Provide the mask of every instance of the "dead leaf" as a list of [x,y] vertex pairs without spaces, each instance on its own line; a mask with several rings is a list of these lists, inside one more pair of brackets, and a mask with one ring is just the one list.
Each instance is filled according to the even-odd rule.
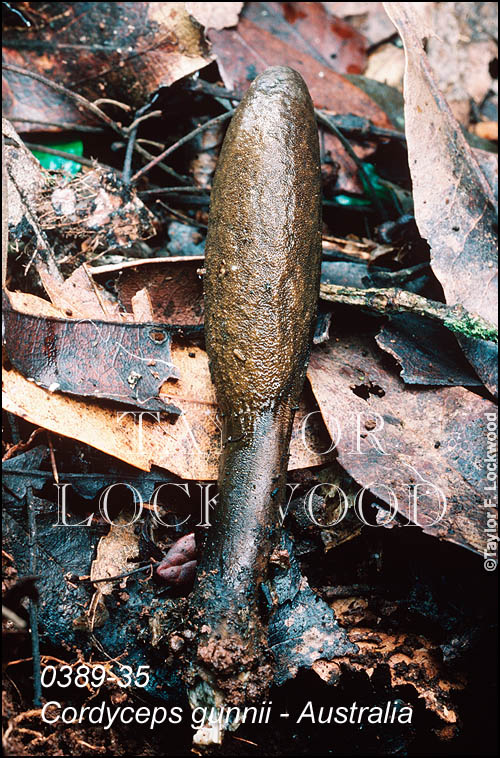
[[[132,559],[138,559],[139,553],[139,536],[136,532],[135,524],[131,522],[133,514],[122,514],[114,519],[107,534],[100,539],[97,548],[96,556],[91,565],[90,582],[107,577],[113,577],[131,570],[137,567],[138,562]],[[101,595],[110,595],[117,586],[124,588],[126,584],[127,578],[123,578],[119,583],[111,582],[100,582],[96,592]]]
[[388,504],[395,496],[399,513],[415,523],[415,515],[412,511],[412,497],[417,497],[418,524],[425,532],[480,553],[484,551],[487,539],[486,526],[487,515],[483,506],[485,479],[484,457],[487,414],[497,411],[493,403],[463,388],[415,389],[407,386],[383,365],[370,337],[352,336],[339,338],[313,351],[308,372],[308,377],[326,425],[336,446],[339,464],[363,487]]
[[201,326],[203,322],[204,305],[203,300],[203,284],[201,275],[196,272],[204,266],[204,258],[200,256],[178,256],[134,261],[103,267],[89,267],[88,271],[95,280],[99,281],[105,276],[118,276],[115,286],[122,306],[126,312],[133,313],[132,299],[138,291],[147,288],[155,321],[193,327]]
[[15,312],[6,296],[4,303],[5,350],[11,364],[29,380],[53,392],[58,391],[85,397],[110,399],[146,410],[180,414],[176,406],[162,402],[158,394],[161,387],[167,380],[177,380],[178,372],[172,362],[170,350],[172,331],[171,327],[155,323],[146,324],[116,323],[89,318],[73,320]]
[[[405,84],[405,116],[409,163],[412,179],[416,221],[421,234],[430,244],[433,270],[443,287],[448,304],[462,304],[468,311],[477,313],[491,322],[497,323],[497,296],[498,291],[495,199],[490,185],[486,179],[436,83],[422,46],[421,37],[430,33],[412,4],[392,2],[385,4],[388,14],[396,25],[405,45],[406,59]],[[497,351],[492,343],[465,338],[460,341],[466,355],[490,391],[494,392],[497,384],[495,355]]]
[[211,31],[208,35],[213,47],[225,86],[242,94],[248,87],[252,80],[269,66],[278,65],[285,65],[293,67],[304,77],[316,107],[334,113],[352,113],[370,119],[375,124],[390,129],[392,125],[383,110],[376,105],[373,100],[326,64],[288,44],[248,19],[241,17],[236,30]]
[[357,652],[342,658],[335,658],[330,661],[317,661],[312,667],[321,678],[326,681],[334,674],[338,674],[339,667],[344,667],[349,670],[367,672],[371,677],[379,666],[387,667],[390,675],[390,687],[413,686],[423,700],[427,709],[431,710],[446,723],[455,725],[458,719],[450,692],[463,690],[466,684],[463,678],[455,676],[444,668],[439,654],[430,640],[420,635],[392,634],[379,630],[359,627],[350,631],[348,637],[357,647]]
[[455,118],[461,123],[468,127],[471,113],[471,100],[479,106],[493,85],[493,80],[490,70],[491,62],[498,57],[498,43],[496,30],[498,26],[498,9],[494,3],[470,3],[441,2],[428,4],[430,22],[436,33],[429,35],[426,47],[427,56],[434,73],[437,85],[446,99]]
[[218,30],[228,27],[236,26],[238,22],[238,18],[243,6],[243,2],[185,2],[186,11],[199,23],[206,29],[212,28]]
[[[83,95],[92,101],[104,97],[123,102],[134,110],[145,104],[159,87],[165,87],[209,64],[213,58],[205,49],[200,28],[194,23],[181,2],[140,2],[110,3],[103,2],[82,7],[74,3],[60,3],[41,6],[28,4],[37,21],[30,27],[12,27],[4,31],[3,41],[4,61],[34,71]],[[9,71],[3,73],[3,103],[6,116],[11,119],[32,119],[33,123],[22,124],[25,131],[40,130],[40,124],[47,122],[85,124],[93,120],[87,111],[81,111],[63,95],[30,78]]]
[[274,683],[279,685],[296,676],[300,668],[312,668],[316,660],[325,657],[349,656],[355,654],[357,647],[350,641],[346,631],[336,621],[335,615],[324,601],[312,591],[306,578],[302,574],[298,563],[294,555],[293,543],[285,532],[281,537],[280,550],[283,554],[281,562],[273,571],[272,584],[272,594],[274,606],[269,625],[269,645],[275,660]]
[[394,28],[383,8],[383,3],[379,2],[326,2],[322,3],[329,12],[343,18],[352,26],[361,32],[368,40],[372,46],[391,36],[394,32]]
[[[112,298],[111,294],[97,283],[92,277],[86,264],[81,265],[65,280],[61,283],[44,271],[40,272],[40,276],[45,289],[51,301],[59,310],[61,316],[73,318],[103,319],[109,321],[127,321],[127,314],[120,311],[119,304]],[[38,311],[32,310],[31,313],[41,315]],[[14,307],[18,310],[17,306],[13,303]]]
[[111,250],[130,246],[133,241],[149,239],[155,232],[153,215],[136,195],[135,191],[125,187],[117,175],[99,168],[92,171],[88,171],[74,178],[69,183],[64,176],[54,185],[54,181],[40,193],[37,202],[37,213],[41,227],[45,230],[52,230],[63,241],[78,239],[81,246],[95,252],[101,249]]
[[318,62],[339,73],[361,74],[365,69],[367,41],[361,33],[338,16],[328,12],[322,3],[298,2],[251,2],[244,5],[243,17],[256,24],[295,49],[299,53],[314,57]]
[[402,367],[400,375],[407,384],[414,384],[440,386],[481,386],[482,382],[476,376],[464,358],[454,336],[443,326],[434,322],[407,314],[398,314],[391,317],[389,322],[379,333],[376,338],[377,344],[396,359]]
[[[171,424],[164,413],[132,411],[102,407],[94,401],[79,400],[64,394],[52,393],[27,380],[15,370],[3,370],[4,409],[58,434],[80,441],[145,471],[156,465],[166,469],[184,479],[207,481],[217,479],[219,458],[221,449],[221,425],[217,412],[214,389],[211,383],[206,352],[194,347],[179,347],[172,350],[172,360],[181,373],[185,364],[192,364],[175,386],[169,384],[169,395],[161,394],[167,402],[173,401],[183,412],[175,424]],[[294,470],[327,463],[330,456],[323,453],[329,448],[328,436],[317,413],[305,420],[316,409],[305,393],[295,419],[290,450],[289,469]]]

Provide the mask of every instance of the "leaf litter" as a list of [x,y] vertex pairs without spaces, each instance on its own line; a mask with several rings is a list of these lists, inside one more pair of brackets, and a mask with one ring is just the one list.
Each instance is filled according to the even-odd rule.
[[[472,559],[484,549],[484,512],[480,511],[484,418],[495,409],[447,332],[413,317],[395,316],[383,323],[345,306],[321,306],[330,326],[313,352],[308,375],[312,390],[305,390],[295,425],[289,474],[304,492],[307,483],[339,482],[352,496],[364,486],[368,518],[383,527],[376,535],[353,518],[352,502],[345,525],[321,528],[293,515],[303,508],[302,496],[293,501],[287,526],[299,543],[300,566],[288,535],[270,585],[279,682],[301,678],[307,670],[327,686],[347,687],[346,671],[375,680],[387,669],[393,693],[406,686],[439,718],[438,738],[450,739],[461,731],[457,694],[467,681],[460,673],[454,678],[441,661],[433,635],[417,632],[441,625],[442,651],[460,662],[460,648],[474,649],[475,632],[468,629],[468,592],[455,599],[456,619],[447,623],[432,569],[425,589],[431,602],[407,599],[401,591],[378,603],[376,593],[335,574],[337,587],[323,587],[312,577],[319,572],[326,582],[324,560],[347,554],[347,567],[357,565],[360,544],[368,549],[355,578],[376,576],[369,561],[384,565],[396,533],[404,543],[405,519],[389,522],[392,486],[404,517],[416,517],[408,508],[409,485],[422,486],[416,548],[434,560],[456,545],[467,548]],[[9,357],[13,367],[4,372],[5,410],[16,414],[23,429],[43,428],[67,438],[64,444],[110,454],[110,474],[89,478],[73,471],[64,473],[84,498],[94,498],[113,480],[112,466],[129,465],[128,475],[147,499],[158,481],[215,481],[220,447],[220,423],[203,344],[202,257],[166,257],[164,222],[197,230],[202,250],[207,205],[219,139],[182,148],[187,153],[153,176],[162,183],[166,171],[179,186],[192,171],[194,187],[171,189],[167,215],[148,197],[123,184],[123,173],[95,163],[69,184],[54,172],[44,174],[11,128],[6,125],[10,163],[18,186],[9,181],[9,196],[17,199],[17,215],[11,216],[8,319]],[[184,11],[176,28],[168,11],[158,23],[192,47],[184,61],[174,45],[150,51],[140,46],[150,33],[143,25],[132,43],[149,73],[133,91],[122,85],[135,76],[133,56],[127,57],[120,78],[114,49],[109,70],[99,64],[97,80],[81,86],[64,71],[62,81],[92,100],[101,93],[126,100],[131,113],[154,97],[160,75],[163,87],[215,61],[219,72],[191,83],[198,108],[232,105],[230,89],[238,97],[263,66],[286,62],[304,73],[316,105],[331,114],[356,114],[389,131],[397,123],[387,88],[372,88],[373,99],[363,91],[362,77],[342,78],[346,71],[365,73],[368,40],[378,42],[376,17],[381,4],[371,4],[357,30],[350,23],[358,11],[335,9],[344,22],[318,4],[247,3],[233,4],[213,4],[214,18],[199,18],[211,47]],[[484,278],[491,253],[479,244],[491,217],[495,161],[489,152],[466,149],[437,92],[420,46],[418,24],[398,17],[408,65],[418,84],[419,102],[405,102],[406,131],[417,226],[431,246],[431,265],[449,304],[459,303],[491,320],[492,280]],[[182,601],[164,599],[153,581],[134,578],[93,593],[59,569],[43,591],[42,632],[70,650],[100,650],[119,657],[125,647],[130,665],[155,662],[155,678],[148,690],[167,699],[181,696],[174,651],[183,644]],[[439,300],[431,272],[417,270],[426,258],[425,248],[373,242],[375,226],[387,220],[368,209],[362,230],[349,207],[336,217],[328,206],[343,192],[361,197],[365,190],[358,167],[334,135],[321,130],[325,184],[324,229],[330,280],[361,288],[381,286],[404,267],[415,268],[401,286]],[[15,455],[4,464],[12,469],[7,488],[8,547],[22,568],[29,550],[23,509],[30,482],[36,482],[35,502],[45,574],[71,554],[76,572],[88,573],[100,539],[94,577],[148,560],[141,535],[113,526],[105,537],[99,523],[84,546],[72,529],[65,543],[57,546],[47,525],[57,516],[46,489],[53,477],[48,446]],[[123,335],[164,330],[177,377],[156,377],[150,391],[155,404],[139,419],[137,387],[126,363],[118,370],[120,393],[104,388],[109,340],[89,353],[86,330],[89,323],[103,323],[116,344],[123,344]],[[79,111],[68,96],[8,68],[4,73],[9,113],[23,132],[57,121],[96,127],[88,105]],[[57,349],[56,372],[44,378],[49,390],[27,380],[40,370],[46,347],[26,326],[41,334],[56,328],[70,335],[66,365],[63,349]],[[358,157],[381,167],[384,142],[358,136],[346,131]],[[461,345],[482,380],[492,389],[490,356],[483,343]],[[426,164],[414,135],[431,121],[438,126]],[[453,215],[440,205],[447,193],[435,193],[435,166],[454,191]],[[450,511],[440,523],[433,524],[438,486],[444,490]],[[32,258],[38,279],[23,280],[18,271],[18,254]],[[130,136],[113,109],[112,127],[127,146]],[[48,44],[66,44],[65,26],[72,9]],[[13,66],[36,66],[28,54],[21,60],[12,42]],[[332,516],[330,497],[318,498],[319,513]],[[141,10],[150,20],[151,4],[128,4],[131,14]],[[479,222],[454,230],[451,215]],[[343,240],[343,223],[354,224],[359,236]],[[64,393],[50,381],[63,373],[69,384]],[[475,205],[462,200],[471,186],[479,187]],[[398,3],[387,3],[389,15],[405,14]],[[95,384],[97,396],[89,398],[82,380]],[[409,584],[419,593],[427,580],[420,576]],[[23,103],[18,92],[30,81],[30,97]],[[100,255],[108,265],[90,267],[87,262]],[[473,565],[461,550],[461,561],[475,577]],[[180,409],[181,416],[161,412],[170,405]],[[56,442],[55,460],[63,460],[63,446]],[[113,22],[106,3],[104,32]],[[314,634],[303,621],[317,616]],[[112,402],[124,389],[126,406]],[[152,64],[158,54],[164,57],[158,73]],[[386,179],[403,192],[390,169]],[[399,633],[408,622],[417,634]],[[77,19],[84,29],[93,15]],[[23,174],[32,180],[18,191]],[[86,607],[80,625],[77,605]],[[182,94],[183,81],[170,90]],[[39,38],[40,25],[27,36]],[[376,447],[378,437],[389,455]],[[154,192],[146,176],[142,186]],[[398,747],[408,749],[408,735]],[[28,238],[35,229],[36,247]],[[347,335],[342,322],[353,325]]]

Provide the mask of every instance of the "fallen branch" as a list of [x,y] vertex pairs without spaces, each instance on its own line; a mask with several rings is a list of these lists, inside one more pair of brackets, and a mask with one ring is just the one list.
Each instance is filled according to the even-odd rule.
[[320,291],[320,297],[324,300],[349,305],[367,308],[373,311],[384,314],[399,313],[411,313],[429,318],[438,321],[456,334],[477,339],[498,342],[498,328],[475,313],[471,313],[460,305],[449,305],[428,299],[409,291],[397,288],[380,289],[376,288],[366,289],[359,289],[330,284],[321,284]]

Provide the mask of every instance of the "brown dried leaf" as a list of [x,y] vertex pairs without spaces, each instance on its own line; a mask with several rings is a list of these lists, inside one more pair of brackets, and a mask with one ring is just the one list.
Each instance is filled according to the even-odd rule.
[[[406,63],[404,91],[405,95],[405,118],[410,170],[412,179],[416,221],[421,234],[430,244],[433,270],[443,287],[449,305],[458,303],[493,323],[497,323],[498,274],[497,269],[496,212],[494,193],[436,83],[422,46],[422,37],[430,33],[413,4],[392,2],[385,4],[387,12],[396,25],[405,45]],[[495,356],[498,352],[493,344],[464,337],[460,341],[466,355],[490,391],[495,391],[497,381]]]
[[[416,493],[418,500],[418,524],[425,532],[480,553],[484,551],[487,539],[486,526],[486,510],[483,506],[485,478],[484,457],[486,414],[495,412],[496,405],[463,388],[413,389],[384,367],[371,338],[360,336],[338,338],[332,343],[314,351],[308,371],[308,377],[326,425],[336,445],[339,463],[358,483],[384,502],[391,503],[391,492],[397,499],[398,513],[415,522],[410,495]],[[446,498],[446,507],[439,521],[443,503],[441,492]]]
[[[108,577],[112,577],[134,569],[138,564],[133,559],[138,558],[139,552],[139,535],[135,533],[135,524],[130,523],[132,516],[128,517],[121,515],[112,522],[107,534],[100,539],[97,548],[96,556],[91,565],[90,576],[91,581]],[[123,578],[119,584],[111,582],[100,582],[97,592],[102,595],[110,595],[117,586],[125,587],[127,579]]]
[[458,716],[450,693],[464,689],[466,683],[463,679],[452,675],[442,664],[440,652],[435,650],[435,645],[425,637],[403,633],[397,634],[389,634],[382,631],[359,627],[348,632],[348,639],[357,646],[357,652],[328,661],[320,660],[311,666],[321,678],[327,682],[334,676],[338,677],[340,666],[356,671],[364,671],[371,676],[379,666],[387,667],[390,674],[390,683],[393,688],[411,685],[416,690],[428,709],[432,711],[447,724],[456,724]]
[[439,386],[481,386],[481,382],[463,356],[454,336],[443,325],[409,314],[398,314],[391,317],[389,322],[376,337],[377,344],[396,359],[402,367],[400,375],[407,384],[415,384]]
[[[102,407],[95,402],[79,400],[62,394],[52,393],[27,380],[15,370],[5,370],[3,376],[5,409],[37,425],[92,446],[138,468],[148,471],[152,465],[160,466],[185,479],[202,480],[216,480],[221,446],[221,425],[218,418],[214,388],[210,381],[207,354],[198,348],[173,346],[172,361],[182,375],[176,385],[168,383],[168,395],[161,393],[167,401],[172,400],[182,411],[182,416],[172,425],[165,414],[132,412]],[[289,469],[294,470],[327,463],[330,456],[321,454],[329,447],[327,432],[316,413],[305,423],[306,416],[315,409],[311,399],[305,393],[295,420],[290,451]]]
[[383,8],[383,3],[379,2],[327,2],[322,3],[330,13],[335,14],[344,19],[351,25],[362,33],[369,41],[373,45],[391,36],[394,32],[394,28]]
[[88,271],[86,263],[79,267],[65,281],[60,282],[46,272],[39,272],[44,287],[51,301],[60,311],[60,315],[64,317],[77,318],[102,319],[109,321],[126,321],[126,315],[120,312],[118,303],[114,301],[109,293],[97,284]]
[[187,2],[184,4],[189,14],[199,23],[204,27],[219,30],[228,27],[236,26],[238,22],[238,18],[243,6],[243,2]]
[[304,77],[316,107],[335,113],[352,113],[370,119],[373,123],[388,128],[392,127],[386,115],[372,99],[336,72],[325,62],[321,63],[311,55],[298,50],[246,18],[241,18],[235,30],[210,31],[208,36],[213,46],[225,86],[242,94],[258,73],[273,65],[287,65],[296,69]]
[[[84,9],[74,3],[28,4],[37,21],[29,28],[10,28],[3,37],[4,61],[34,71],[83,95],[92,101],[104,97],[123,102],[135,110],[145,104],[159,87],[165,87],[209,64],[213,60],[205,49],[200,28],[192,21],[182,2],[102,2],[88,4]],[[88,123],[92,118],[89,113],[78,109],[64,96],[29,78],[10,72],[3,72],[3,101],[5,113],[11,120],[32,118],[33,124],[23,124],[23,130],[38,130],[44,122]]]
[[58,391],[85,397],[109,399],[133,405],[144,410],[181,413],[175,405],[167,405],[157,396],[164,381],[178,379],[178,371],[172,363],[170,349],[172,332],[167,326],[159,324],[114,323],[91,318],[73,320],[28,314],[15,311],[6,297],[4,303],[5,351],[12,365],[31,381],[53,392]]
[[292,47],[299,53],[314,57],[318,62],[339,73],[361,74],[365,69],[367,41],[363,35],[351,25],[326,10],[323,3],[297,2],[250,2],[245,5],[243,16]]
[[98,281],[102,276],[119,275],[115,286],[122,306],[129,313],[133,313],[132,298],[141,290],[146,288],[150,299],[154,320],[184,326],[202,326],[204,309],[202,277],[196,272],[204,266],[204,258],[200,256],[180,256],[175,257],[151,259],[88,269],[92,277]]

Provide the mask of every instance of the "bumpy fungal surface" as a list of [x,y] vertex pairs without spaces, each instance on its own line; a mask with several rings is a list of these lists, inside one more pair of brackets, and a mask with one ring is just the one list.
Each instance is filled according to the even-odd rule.
[[288,67],[273,67],[257,77],[237,109],[226,134],[214,181],[206,247],[205,304],[206,344],[224,427],[219,476],[219,501],[210,527],[190,604],[192,621],[197,628],[195,653],[188,673],[194,701],[217,699],[213,693],[222,693],[226,702],[251,702],[262,696],[272,678],[260,587],[266,579],[268,564],[279,530],[279,505],[283,503],[289,444],[294,413],[304,381],[318,299],[321,249],[319,143],[312,102],[302,76]]

